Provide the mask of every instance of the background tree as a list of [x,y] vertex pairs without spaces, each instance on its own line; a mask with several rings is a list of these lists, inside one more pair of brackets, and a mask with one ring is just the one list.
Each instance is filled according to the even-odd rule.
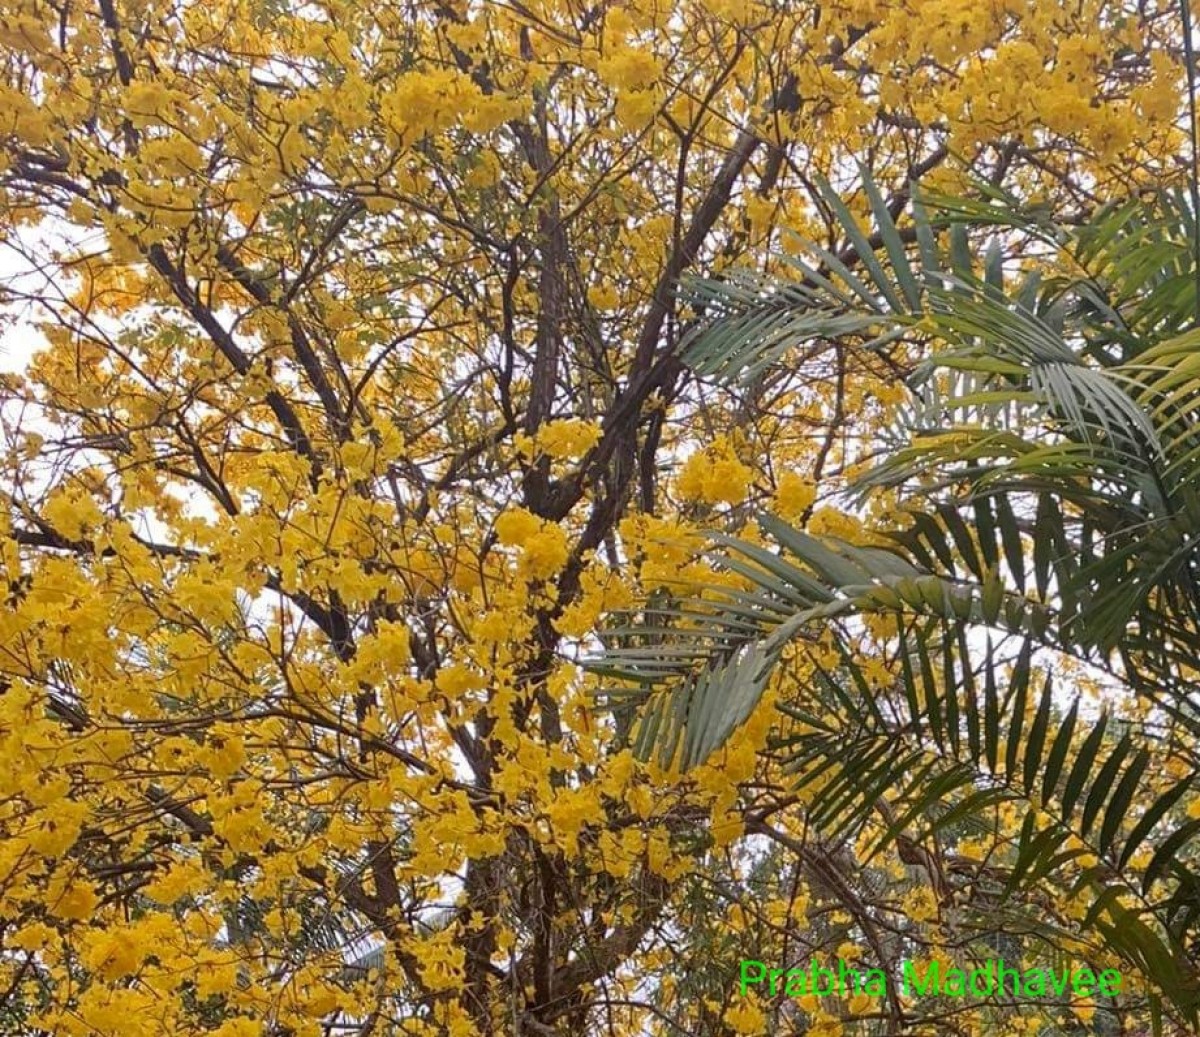
[[[841,849],[788,846],[801,815],[756,755],[768,724],[746,728],[710,767],[684,779],[636,762],[615,736],[628,717],[599,721],[575,659],[606,611],[719,577],[691,553],[701,523],[742,521],[745,500],[768,496],[803,514],[823,477],[849,461],[848,437],[869,436],[912,358],[902,350],[820,350],[734,396],[714,396],[679,364],[678,276],[694,267],[716,272],[794,228],[841,249],[839,218],[812,195],[814,176],[862,158],[898,213],[913,177],[958,181],[945,159],[1074,214],[1099,192],[1151,182],[1179,145],[1174,12],[1145,4],[761,4],[163,3],[101,1],[0,6],[0,234],[34,272],[6,289],[49,343],[5,388],[2,552],[7,598],[1,617],[3,1025],[20,1033],[410,1033],[761,1032],[761,1009],[731,997],[726,954],[751,953],[773,932],[814,951],[878,928],[863,902],[892,897],[881,877],[850,886]],[[807,1027],[900,1026],[902,1004],[804,1007]],[[767,825],[783,854],[747,838]],[[921,926],[929,911],[914,901],[903,925]]]

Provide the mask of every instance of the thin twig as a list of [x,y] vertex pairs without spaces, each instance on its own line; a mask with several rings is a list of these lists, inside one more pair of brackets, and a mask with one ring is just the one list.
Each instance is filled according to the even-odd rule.
[[1197,123],[1196,63],[1193,45],[1190,0],[1179,0],[1183,31],[1183,41],[1188,87],[1189,116],[1192,163],[1189,180],[1189,187],[1192,205],[1192,220],[1193,272],[1195,280],[1194,319],[1195,326],[1200,326],[1200,130]]

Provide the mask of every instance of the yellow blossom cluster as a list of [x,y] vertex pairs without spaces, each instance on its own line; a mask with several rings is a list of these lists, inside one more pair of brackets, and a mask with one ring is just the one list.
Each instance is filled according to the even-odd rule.
[[539,518],[523,508],[508,509],[496,518],[495,528],[499,541],[503,546],[520,548],[519,571],[528,578],[538,580],[548,579],[562,568],[568,558],[568,541],[565,531],[558,526]]
[[722,503],[735,504],[744,500],[755,475],[754,470],[737,457],[731,444],[727,442],[719,442],[692,454],[682,466],[677,476],[676,485],[681,498],[712,504]]

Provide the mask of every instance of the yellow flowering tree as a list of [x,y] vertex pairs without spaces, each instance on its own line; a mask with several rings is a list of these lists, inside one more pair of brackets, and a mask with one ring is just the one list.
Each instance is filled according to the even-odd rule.
[[[398,1035],[761,1032],[763,1008],[734,996],[728,969],[802,928],[813,952],[873,937],[871,902],[891,896],[839,850],[796,841],[804,804],[758,755],[770,723],[752,719],[711,763],[684,778],[624,748],[633,713],[598,714],[579,660],[618,609],[739,578],[702,558],[700,528],[742,523],[745,501],[775,497],[784,512],[844,534],[860,522],[827,504],[913,359],[905,350],[818,352],[734,395],[698,386],[678,360],[689,319],[674,291],[683,272],[725,269],[798,231],[841,248],[835,223],[810,186],[861,158],[899,212],[912,178],[958,183],[965,169],[1072,212],[1102,191],[1145,185],[1180,145],[1175,14],[1148,4],[899,2],[784,5],[754,2],[315,3],[3,0],[0,4],[0,239],[18,267],[4,300],[46,344],[2,385],[0,685],[0,1030],[40,1034]],[[877,1006],[807,1005],[811,1033],[879,1023]],[[912,925],[930,925],[930,904],[912,896]],[[901,860],[887,874],[908,889]]]

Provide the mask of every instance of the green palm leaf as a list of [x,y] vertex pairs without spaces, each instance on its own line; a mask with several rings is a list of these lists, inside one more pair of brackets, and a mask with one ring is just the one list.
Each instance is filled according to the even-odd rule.
[[[1128,961],[1152,971],[1161,993],[1186,1019],[1196,1021],[1197,976],[1187,952],[1200,912],[1199,823],[1178,816],[1193,777],[1158,792],[1154,777],[1167,750],[1161,735],[1085,714],[1034,661],[1041,651],[1064,653],[1153,702],[1170,726],[1171,752],[1196,764],[1200,722],[1190,679],[1200,668],[1200,349],[1192,236],[1197,216],[1184,192],[1166,192],[1106,207],[1081,226],[1062,226],[984,183],[971,198],[938,196],[912,188],[911,227],[903,228],[864,171],[864,192],[878,230],[868,237],[825,180],[817,189],[845,238],[840,251],[801,240],[783,279],[740,275],[682,286],[702,318],[685,343],[684,361],[702,376],[727,382],[758,377],[798,347],[818,348],[830,340],[879,351],[901,336],[928,346],[886,441],[895,446],[855,488],[861,501],[884,488],[911,496],[910,523],[891,532],[892,551],[818,538],[766,515],[758,519],[769,546],[714,535],[714,561],[742,581],[678,602],[678,615],[624,621],[636,640],[611,636],[596,670],[621,683],[605,689],[615,703],[633,691],[644,707],[633,734],[637,751],[689,768],[709,757],[754,709],[787,651],[833,637],[841,662],[818,666],[805,697],[782,702],[781,732],[772,747],[809,789],[813,825],[853,833],[875,817],[886,792],[891,815],[875,852],[899,838],[927,838],[1010,802],[1039,807],[1050,821],[1027,820],[1012,848],[1003,887],[1009,897],[1069,871],[1090,903],[1086,922]],[[901,632],[889,649],[894,687],[877,689],[866,679],[846,620],[868,614],[890,614]],[[1024,247],[1057,260],[1051,275],[1034,271],[1013,282],[1006,270]]]

